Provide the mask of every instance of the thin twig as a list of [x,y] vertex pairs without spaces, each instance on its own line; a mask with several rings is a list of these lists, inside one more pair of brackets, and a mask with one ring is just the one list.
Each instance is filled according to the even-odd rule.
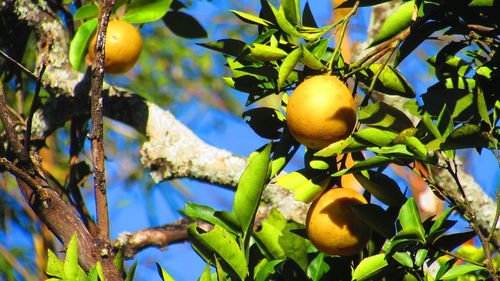
[[9,172],[18,178],[19,178],[28,184],[34,190],[41,188],[39,184],[29,175],[24,171],[18,168],[12,163],[6,159],[4,158],[0,158],[0,166],[1,166]]
[[109,229],[109,220],[106,191],[105,172],[105,160],[103,140],[103,96],[102,89],[104,73],[105,44],[106,32],[112,8],[114,4],[115,0],[105,0],[100,3],[102,3],[99,15],[99,23],[97,32],[96,59],[92,66],[91,103],[91,109],[92,127],[90,136],[91,140],[94,175],[94,186],[97,214],[98,238],[108,245],[110,240]]
[[0,55],[5,58],[9,61],[15,65],[32,79],[36,81],[38,78],[38,76],[36,75],[21,64],[11,57],[4,52],[0,50]]
[[333,71],[333,63],[337,61],[340,55],[341,47],[344,36],[350,19],[356,12],[359,5],[359,1],[360,0],[356,1],[354,5],[350,11],[342,20],[341,32],[339,38],[338,42],[336,42],[336,46],[330,62],[330,72]]
[[39,94],[41,89],[42,83],[42,77],[45,71],[46,67],[46,62],[44,59],[44,62],[41,68],[40,73],[38,76],[35,89],[34,96],[30,109],[30,110],[27,121],[26,122],[25,143],[24,148],[24,153],[29,157],[31,141],[31,132],[33,117],[35,112],[38,108],[40,105]]

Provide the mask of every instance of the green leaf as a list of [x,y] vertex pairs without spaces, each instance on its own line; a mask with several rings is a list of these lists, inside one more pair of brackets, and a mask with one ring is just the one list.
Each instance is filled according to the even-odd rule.
[[273,261],[266,262],[263,266],[259,267],[255,275],[254,280],[257,281],[267,281],[276,271],[276,267],[284,261],[285,260],[271,260]]
[[198,280],[199,281],[212,281],[211,277],[210,266],[211,265],[207,264],[204,269],[202,274]]
[[[259,107],[257,108],[253,108],[243,113],[242,116],[246,123],[249,124],[252,129],[256,133],[261,137],[271,139],[279,139],[282,134],[282,130],[286,123],[280,119],[281,112],[273,108],[263,107]],[[280,71],[281,74],[281,68]]]
[[303,11],[302,18],[302,22],[304,26],[313,27],[318,27],[313,15],[312,14],[309,3],[306,1]]
[[386,175],[381,173],[370,170],[366,170],[359,173],[352,173],[356,179],[368,192],[374,196],[383,203],[389,206],[401,206],[406,199],[399,187],[397,183],[392,179]]
[[317,159],[309,162],[309,164],[312,169],[319,170],[326,170],[330,168],[330,164],[322,160]]
[[429,21],[417,26],[414,30],[413,26],[410,33],[400,46],[396,54],[394,65],[397,66],[412,52],[422,43],[430,37],[433,33],[446,27],[447,26],[445,23],[438,21]]
[[193,248],[206,260],[211,262],[214,266],[216,262],[214,257],[214,253],[221,258],[221,265],[225,272],[231,274],[235,277],[239,277],[239,279],[244,280],[248,273],[247,263],[244,252],[240,248],[238,244],[231,234],[216,224],[210,232],[200,234],[197,229],[196,225],[193,224],[189,226],[188,231]]
[[425,233],[418,210],[414,197],[410,197],[406,202],[401,208],[399,214],[399,220],[401,225],[403,229],[415,229],[422,240],[425,241]]
[[312,174],[309,170],[304,169],[300,169],[302,170],[295,171],[279,177],[280,178],[277,178],[275,183],[280,186],[289,190],[294,190],[299,186],[307,181]]
[[488,140],[483,136],[482,131],[480,127],[474,124],[469,124],[460,127],[456,129],[447,137],[445,142],[441,145],[441,149],[445,150],[452,149],[456,149],[478,147],[486,147],[488,144]]
[[355,269],[352,276],[352,280],[362,281],[363,280],[368,280],[387,267],[389,266],[385,258],[385,254],[376,254],[378,255],[371,256],[363,259]]
[[377,45],[395,36],[401,32],[408,27],[409,27],[413,20],[412,19],[415,9],[416,11],[415,1],[409,1],[403,3],[396,11],[387,18],[382,27],[373,41],[369,47]]
[[120,272],[125,273],[124,262],[123,249],[121,248],[120,247],[114,258],[113,259],[113,263],[114,265]]
[[203,220],[215,225],[219,225],[229,232],[238,233],[241,231],[238,227],[232,226],[234,225],[228,224],[222,220],[215,214],[219,213],[214,209],[210,207],[196,204],[188,201],[185,205],[185,209],[180,212],[189,218]]
[[282,236],[279,236],[278,240],[284,251],[286,256],[296,262],[305,273],[307,269],[308,261],[307,252],[310,245],[311,244],[309,240],[293,232],[299,230],[305,231],[304,225],[292,221],[287,223],[285,227],[282,232]]
[[81,273],[85,274],[83,270],[80,266],[78,262],[78,238],[75,232],[67,245],[65,260],[64,263],[64,271],[65,279],[72,280],[79,280]]
[[441,236],[433,242],[433,245],[443,250],[451,251],[471,239],[476,235],[474,231],[466,231],[468,232],[463,232],[450,234]]
[[341,170],[331,175],[334,177],[337,177],[345,174],[350,172],[352,173],[360,171],[378,167],[384,166],[390,163],[391,163],[391,159],[387,157],[383,156],[375,156],[365,160],[357,162],[350,168]]
[[404,142],[407,148],[415,155],[416,159],[422,160],[426,160],[427,158],[427,149],[425,145],[417,138],[413,136],[406,136],[408,137],[404,137]]
[[239,57],[243,52],[246,46],[246,43],[242,41],[234,39],[223,39],[219,40],[205,43],[199,43],[197,44],[206,48],[220,52],[224,54],[230,55],[235,57]]
[[[391,95],[396,95],[408,98],[415,98],[415,92],[411,85],[407,81],[405,77],[397,70],[391,66],[386,65],[382,70],[374,86],[374,90],[378,91],[384,94]],[[374,76],[379,70],[382,65],[380,64],[373,64],[368,67],[370,68],[356,73],[356,75],[360,80],[362,82],[369,86]]]
[[494,6],[496,1],[494,0],[473,0],[468,3],[469,8],[470,7],[492,7]]
[[57,277],[62,279],[63,277],[64,279],[64,262],[59,259],[52,251],[51,249],[48,249],[47,266],[45,273],[49,276]]
[[84,58],[88,48],[89,42],[97,27],[97,17],[82,24],[78,29],[75,34],[75,35],[71,41],[69,51],[69,59],[70,63],[75,70],[79,70],[81,64]]
[[323,179],[319,178],[310,179],[295,188],[294,193],[294,199],[306,203],[310,203],[316,199],[321,195],[328,185],[330,181],[329,177]]
[[280,259],[286,257],[285,252],[283,248],[279,242],[279,238],[282,234],[283,229],[285,228],[287,223],[285,218],[283,216],[277,209],[273,208],[270,213],[268,217],[262,222],[261,229],[253,234],[263,250],[270,256],[274,259]]
[[429,250],[425,248],[422,248],[418,250],[415,256],[415,264],[417,267],[421,267],[422,266],[424,262],[427,257],[428,252]]
[[483,121],[484,120],[490,127],[494,127],[490,119],[486,102],[483,91],[481,87],[476,87],[475,90],[476,90],[476,94],[475,96],[477,100],[478,111]]
[[480,266],[473,264],[464,264],[460,265],[456,265],[452,267],[442,276],[441,276],[440,280],[448,280],[456,278],[464,275],[471,272],[479,270],[485,270],[486,268],[482,266]]
[[268,45],[261,44],[257,44],[253,43],[250,48],[250,51],[253,57],[261,61],[272,61],[280,59],[286,57],[288,54],[283,50],[277,47],[273,47]]
[[167,13],[173,0],[133,0],[127,7],[127,11],[125,15],[120,19],[130,23],[137,23],[135,24],[151,22],[159,20]]
[[97,6],[94,3],[90,2],[78,8],[73,17],[74,20],[82,20],[94,17],[97,17],[99,10]]
[[228,280],[227,275],[228,275],[224,270],[221,265],[220,260],[217,256],[214,256],[216,272],[217,277],[217,281],[226,281]]
[[136,269],[137,267],[138,261],[136,260],[130,268],[126,275],[125,281],[133,281],[133,280],[135,276]]
[[317,58],[304,46],[302,46],[303,56],[303,60],[305,65],[310,68],[314,70],[322,70],[326,68],[324,64]]
[[275,8],[271,6],[271,10],[272,9],[277,22],[279,26],[283,31],[289,35],[297,37],[301,37],[301,35],[290,21],[286,18],[285,13],[282,6],[279,10],[273,9]]
[[158,263],[156,263],[156,265],[158,273],[163,281],[175,281],[165,269]]
[[297,25],[299,23],[300,15],[299,0],[282,0],[281,3],[286,19],[293,25]]
[[431,238],[443,233],[447,230],[447,228],[443,229],[443,226],[445,226],[445,221],[446,223],[447,219],[451,213],[454,209],[453,208],[449,208],[439,216],[439,218],[434,221],[429,231],[429,232],[428,236]]
[[392,255],[392,256],[394,259],[402,265],[411,268],[413,268],[414,265],[413,260],[409,252],[397,252]]
[[377,103],[367,105],[359,111],[359,119],[360,123],[373,127],[380,128],[386,128],[392,131],[396,132],[400,132],[406,129],[413,127],[413,123],[405,114],[395,107],[392,106],[381,101],[375,102]]
[[283,61],[279,69],[278,76],[278,86],[277,84],[278,89],[281,89],[284,84],[287,80],[289,75],[293,70],[302,55],[302,48],[298,48],[289,53]]
[[232,212],[238,219],[243,232],[243,236],[248,238],[249,231],[251,230],[256,212],[260,201],[261,194],[265,184],[268,182],[268,169],[270,158],[270,154],[272,145],[270,143],[251,160],[241,177],[235,194],[233,208]]
[[380,206],[373,204],[363,204],[359,205],[353,205],[352,209],[355,214],[372,228],[384,237],[388,239],[394,236],[395,231],[394,226],[394,222],[384,210]]
[[252,24],[262,25],[263,26],[267,26],[265,27],[272,25],[272,22],[269,21],[258,17],[253,15],[238,11],[233,10],[229,10],[233,13],[244,22]]
[[396,138],[397,134],[393,132],[385,130],[374,128],[365,128],[353,134],[354,139],[361,143],[365,144],[369,146],[386,146],[390,144]]
[[393,146],[385,147],[379,147],[381,148],[375,147],[371,147],[367,149],[371,151],[372,151],[380,155],[402,157],[409,157],[413,158],[414,155],[407,149],[406,145],[402,144],[398,144]]
[[175,34],[182,37],[187,38],[203,38],[207,37],[207,33],[201,24],[192,16],[182,12],[176,11],[170,11],[162,18],[166,26]]

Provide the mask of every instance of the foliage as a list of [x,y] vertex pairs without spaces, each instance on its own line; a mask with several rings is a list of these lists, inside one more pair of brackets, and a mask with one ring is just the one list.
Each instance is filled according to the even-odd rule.
[[[193,203],[187,203],[182,213],[187,217],[208,222],[214,227],[207,232],[193,224],[187,229],[192,247],[208,265],[198,280],[475,280],[497,276],[500,257],[496,248],[477,225],[475,214],[479,211],[456,201],[426,173],[433,168],[445,169],[452,177],[455,185],[465,195],[456,170],[456,150],[473,149],[479,153],[488,150],[498,155],[500,104],[497,86],[499,75],[499,31],[498,0],[405,0],[386,20],[368,45],[370,49],[364,57],[352,62],[344,60],[340,47],[351,18],[360,7],[369,7],[390,1],[384,0],[346,1],[339,7],[351,9],[344,17],[328,26],[319,27],[307,2],[301,10],[299,0],[282,0],[278,8],[274,1],[262,0],[259,14],[230,10],[243,25],[256,27],[257,33],[252,39],[228,38],[198,44],[203,47],[223,54],[230,73],[221,80],[228,86],[245,94],[247,111],[241,115],[257,135],[271,141],[250,155],[247,168],[240,178],[231,212],[217,210]],[[319,74],[335,75],[354,85],[353,94],[362,99],[358,109],[358,124],[352,135],[317,151],[306,148],[303,168],[280,177],[273,182],[293,192],[296,200],[310,203],[328,188],[338,186],[340,177],[352,174],[365,190],[364,196],[372,203],[353,207],[353,211],[374,230],[367,247],[359,254],[347,257],[327,255],[318,251],[307,238],[304,225],[286,219],[276,208],[257,226],[255,221],[264,188],[279,175],[299,149],[299,145],[290,134],[286,125],[287,95],[308,77]],[[112,15],[128,22],[141,25],[162,21],[175,35],[186,38],[204,38],[208,35],[201,23],[183,10],[188,6],[177,0],[117,1]],[[422,220],[414,197],[408,197],[405,190],[387,173],[389,165],[406,166],[424,180],[438,197],[450,205],[440,216]],[[45,274],[52,280],[103,280],[104,272],[99,262],[87,273],[78,263],[78,243],[76,234],[66,246],[66,257],[62,261],[49,249]],[[418,93],[398,69],[420,45],[437,37],[443,44],[427,60],[437,79],[424,93]],[[70,42],[69,59],[73,68],[81,71],[89,40],[96,30],[99,6],[96,2],[76,3],[72,19],[81,22]],[[213,63],[212,58],[183,48],[166,50],[161,45],[175,45],[177,38],[166,38],[153,27],[154,42],[148,44],[180,66],[187,56],[196,62],[191,70],[206,84],[222,91],[221,82],[208,73]],[[139,76],[148,78],[147,83],[131,82],[129,86],[141,89],[161,88],[170,82],[157,68],[170,68],[151,55],[145,58]],[[470,222],[471,231],[450,233],[456,222],[449,217],[457,210]],[[122,253],[116,255],[115,264],[128,281],[134,278],[136,263],[125,273]],[[281,98],[281,106],[274,108],[264,107],[259,101],[272,95]],[[406,101],[398,107],[376,98],[374,94]],[[239,108],[231,97],[224,97],[224,108],[237,112]],[[158,274],[163,281],[174,279],[157,263]],[[90,174],[89,166],[82,162],[79,183]],[[2,77],[7,82],[14,78],[7,67]],[[481,248],[465,244],[475,238],[481,241]],[[7,155],[7,142],[2,139],[1,156]],[[354,165],[346,166],[347,152],[355,159]],[[66,200],[75,203],[77,193],[71,193]],[[27,216],[20,206],[10,206],[17,212]],[[89,131],[82,125],[80,138]],[[11,200],[2,191],[0,200]],[[35,233],[34,227],[29,224],[26,229]],[[2,229],[6,217],[2,211]],[[17,43],[8,43],[14,50]],[[179,88],[187,85],[177,81]],[[142,178],[135,173],[129,177]],[[22,41],[28,43],[28,35]]]

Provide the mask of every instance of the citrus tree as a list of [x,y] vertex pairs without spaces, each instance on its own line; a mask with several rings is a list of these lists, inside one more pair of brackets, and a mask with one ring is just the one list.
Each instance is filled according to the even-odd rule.
[[[307,2],[260,0],[260,10],[249,12],[230,10],[246,26],[253,26],[250,38],[233,37],[199,44],[224,56],[228,74],[220,79],[229,87],[246,94],[242,116],[258,136],[270,141],[245,158],[204,143],[164,109],[131,90],[103,82],[104,73],[115,74],[131,71],[144,45],[136,28],[161,21],[177,35],[192,38],[205,37],[206,32],[197,21],[182,10],[187,6],[179,1],[113,1],[64,3],[21,1],[6,1],[0,10],[5,16],[1,44],[5,67],[0,95],[2,130],[1,167],[14,176],[18,200],[28,204],[36,217],[64,244],[66,255],[60,258],[49,249],[45,275],[52,280],[133,280],[136,264],[125,270],[123,261],[148,246],[163,246],[186,238],[207,265],[198,280],[497,280],[500,240],[498,196],[495,204],[461,166],[461,149],[498,155],[500,101],[495,85],[498,80],[499,4],[492,0],[345,1],[336,8],[348,11],[329,25],[319,26]],[[189,202],[181,212],[186,218],[173,225],[148,229],[111,241],[105,181],[103,115],[128,125],[144,136],[141,161],[156,182],[184,176],[235,190],[232,210],[225,211]],[[44,168],[40,152],[48,135],[70,123],[70,164],[65,185]],[[421,217],[416,198],[390,174],[391,167],[403,167],[425,182],[428,187],[448,208],[435,216]],[[408,56],[430,40],[438,41],[426,59],[437,79],[420,94],[398,69],[408,63]],[[341,48],[349,33],[348,26],[360,9],[372,6],[373,21],[367,28],[367,41],[347,58]],[[92,219],[79,188],[92,173],[97,221]],[[469,225],[469,232],[451,231],[456,222],[449,217],[457,211]],[[303,158],[303,168],[288,173],[282,172],[293,158]],[[80,160],[86,136],[91,144],[91,164]],[[262,101],[277,96],[280,102],[272,108]],[[158,264],[160,279],[174,279]],[[18,95],[31,92],[29,106]],[[363,188],[358,190],[347,177],[352,175]],[[463,245],[474,238],[479,246]],[[22,62],[35,69],[34,73],[24,67]],[[26,44],[34,39],[35,47]]]

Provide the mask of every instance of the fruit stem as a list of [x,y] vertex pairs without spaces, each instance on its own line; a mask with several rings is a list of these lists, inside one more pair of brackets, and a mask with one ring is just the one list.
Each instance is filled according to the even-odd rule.
[[359,5],[359,0],[355,2],[355,3],[351,10],[342,20],[341,32],[333,54],[331,60],[329,64],[329,74],[332,75],[334,62],[338,61],[340,55],[340,51],[343,39],[350,19],[356,12]]

